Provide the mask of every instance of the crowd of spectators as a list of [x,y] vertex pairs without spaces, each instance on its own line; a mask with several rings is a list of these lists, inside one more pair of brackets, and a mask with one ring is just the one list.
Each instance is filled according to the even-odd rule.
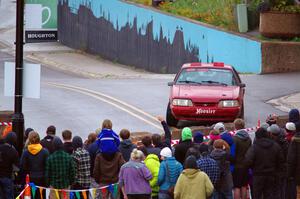
[[[24,180],[26,175],[30,175],[30,182],[38,186],[62,190],[78,190],[101,187],[117,183],[119,187],[119,195],[108,193],[105,198],[144,199],[207,199],[245,199],[251,197],[255,199],[291,199],[300,198],[300,118],[298,109],[292,109],[289,113],[289,120],[282,129],[277,124],[276,116],[272,115],[256,129],[254,138],[249,135],[245,128],[244,119],[235,119],[234,124],[234,133],[228,131],[223,123],[219,122],[212,127],[208,141],[204,140],[204,134],[200,131],[193,132],[189,127],[182,128],[180,143],[171,147],[171,131],[162,117],[157,117],[164,129],[164,135],[156,134],[143,137],[140,144],[136,145],[131,141],[131,135],[129,129],[122,129],[118,134],[114,132],[112,122],[107,119],[102,122],[102,127],[89,134],[85,141],[79,136],[72,136],[72,131],[64,130],[61,134],[62,140],[57,134],[55,126],[51,125],[47,128],[45,137],[41,140],[39,133],[29,127],[25,132],[24,149],[22,154],[18,154],[15,148],[17,137],[13,131],[4,136],[0,134],[0,199],[14,199],[14,184],[25,184]],[[51,189],[49,199],[64,198],[70,198],[63,192],[56,193]],[[44,189],[41,194],[35,194],[35,198],[46,198],[46,193]],[[95,198],[104,198],[100,191]],[[82,194],[80,198],[85,198]]]

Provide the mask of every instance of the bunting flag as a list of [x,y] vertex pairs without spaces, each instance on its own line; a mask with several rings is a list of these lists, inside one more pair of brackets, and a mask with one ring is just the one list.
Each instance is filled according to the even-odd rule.
[[40,198],[43,199],[43,189],[41,187],[39,188]]
[[90,189],[89,188],[89,192],[92,199],[95,199],[97,190],[94,188]]
[[60,199],[59,194],[57,189],[54,189],[55,193],[57,198]]
[[80,193],[79,192],[75,192],[76,198],[79,199],[80,199]]
[[70,192],[70,199],[74,199],[74,193],[72,192]]
[[[91,199],[95,199],[97,196],[97,190],[99,190],[103,198],[104,199],[106,198],[111,194],[114,198],[118,196],[118,190],[119,192],[118,183],[113,184],[106,186],[94,188],[79,190],[59,189],[49,188],[38,186],[37,186],[33,183],[29,183],[16,199],[23,199],[23,195],[26,188],[30,187],[32,194],[32,198],[34,199],[36,196],[36,191],[38,191],[38,195],[39,193],[41,199],[45,199],[48,199],[50,195],[50,192],[53,192],[58,199],[67,199],[69,195],[69,199],[87,199],[90,194],[91,198]],[[46,197],[44,198],[44,197],[44,191],[45,189]],[[81,194],[83,195],[81,197],[80,193]]]
[[118,184],[115,184],[113,188],[113,197],[116,198],[118,194]]
[[63,199],[67,199],[67,196],[66,191],[62,190],[63,198]]
[[50,194],[50,189],[46,189],[46,199],[48,199]]
[[113,185],[109,185],[108,188],[108,190],[112,195],[114,190]]
[[107,193],[107,189],[105,188],[103,189],[101,189],[102,197],[102,198],[106,198]]
[[83,199],[87,199],[87,196],[86,191],[83,191],[82,193]]
[[34,183],[30,183],[29,185],[31,188],[31,190],[33,198],[35,198],[37,188]]

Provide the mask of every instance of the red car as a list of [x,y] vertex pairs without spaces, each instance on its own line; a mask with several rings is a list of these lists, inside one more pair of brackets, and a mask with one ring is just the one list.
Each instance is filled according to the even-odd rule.
[[196,121],[207,123],[221,122],[231,122],[237,118],[244,118],[244,102],[243,102],[245,90],[245,84],[241,82],[240,78],[234,67],[219,62],[217,63],[190,63],[184,64],[176,76],[173,82],[169,82],[167,86],[171,86],[166,118],[167,122],[170,126],[177,126],[179,120]]

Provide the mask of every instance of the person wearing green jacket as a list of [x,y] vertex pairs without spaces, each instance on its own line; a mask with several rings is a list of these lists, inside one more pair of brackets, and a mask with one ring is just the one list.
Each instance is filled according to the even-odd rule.
[[158,197],[159,187],[157,183],[158,179],[159,170],[160,166],[160,162],[158,156],[154,154],[150,154],[148,155],[147,155],[145,160],[144,161],[144,162],[146,166],[150,171],[153,177],[150,181],[150,185],[152,190],[151,197],[153,199],[158,199]]

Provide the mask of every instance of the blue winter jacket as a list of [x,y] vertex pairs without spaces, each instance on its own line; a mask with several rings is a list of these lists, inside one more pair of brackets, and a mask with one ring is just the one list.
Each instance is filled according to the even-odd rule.
[[102,129],[98,137],[97,143],[101,153],[112,154],[118,151],[119,151],[118,148],[120,144],[120,140],[119,137],[113,130],[109,129]]
[[[178,162],[174,157],[170,157],[168,158],[167,158],[161,162],[158,176],[158,180],[157,184],[160,186],[160,190],[168,190],[171,186],[175,186],[177,180],[183,169],[183,167],[180,162]],[[167,170],[167,164],[168,166],[168,173]]]

